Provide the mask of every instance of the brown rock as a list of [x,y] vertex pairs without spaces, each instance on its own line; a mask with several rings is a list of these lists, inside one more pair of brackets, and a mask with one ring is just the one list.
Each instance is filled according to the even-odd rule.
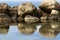
[[24,3],[18,6],[18,15],[22,16],[25,12],[26,15],[26,13],[30,14],[28,13],[33,13],[36,9],[36,8],[31,2],[28,2]]
[[45,12],[50,13],[52,9],[56,9],[59,10],[60,8],[59,2],[58,4],[56,0],[43,0],[43,1],[39,7],[39,8]]
[[29,23],[38,22],[39,20],[39,18],[28,15],[24,18],[25,22]]

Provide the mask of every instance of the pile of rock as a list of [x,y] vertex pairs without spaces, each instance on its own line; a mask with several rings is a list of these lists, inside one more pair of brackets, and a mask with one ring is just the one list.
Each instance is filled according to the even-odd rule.
[[50,16],[48,18],[49,20],[54,19],[58,19],[60,15],[60,4],[56,2],[58,1],[55,0],[42,0],[44,1],[40,4],[39,8],[43,11],[48,14],[50,14]]
[[[37,10],[37,8],[31,2],[27,2],[20,5],[19,5],[19,7],[18,7],[18,15],[19,16],[18,19],[22,17],[23,20],[26,22],[38,22],[40,17],[41,17],[42,14],[42,11],[41,10]],[[21,19],[19,21],[21,22]],[[40,11],[41,11],[41,12]],[[40,14],[41,13],[41,14]]]
[[0,5],[0,24],[3,23],[10,23],[11,21],[9,12],[9,8],[8,4],[3,3],[1,4]]
[[36,7],[30,2],[23,3],[18,6],[11,7],[4,3],[0,4],[0,14],[1,16],[6,14],[9,18],[5,17],[7,18],[5,18],[6,20],[10,18],[10,19],[12,23],[25,22],[32,23],[42,21],[46,22],[46,20],[60,20],[59,16],[60,18],[60,4],[55,0],[43,0],[40,5],[38,10],[37,7]]

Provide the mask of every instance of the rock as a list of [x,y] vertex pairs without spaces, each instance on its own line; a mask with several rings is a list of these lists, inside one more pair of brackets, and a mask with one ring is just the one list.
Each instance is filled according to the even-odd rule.
[[[44,1],[40,4],[39,8],[45,12],[50,13],[52,9],[56,9],[59,10],[60,8],[59,2],[58,4],[56,0],[42,0]],[[59,8],[58,9],[58,7],[59,7]]]
[[46,16],[41,16],[40,21],[43,22],[48,22],[48,17]]
[[25,3],[24,3],[18,6],[18,15],[22,16],[24,14],[29,13],[33,13],[36,9],[36,8],[31,2],[27,2]]
[[39,19],[42,20],[47,20],[49,18],[47,16],[43,16]]
[[11,23],[11,17],[10,17],[4,13],[0,13],[0,24],[3,23],[9,23],[7,24]]
[[11,16],[9,13],[9,8],[8,4],[4,3],[1,3],[0,6],[0,13],[4,13],[9,16]]
[[58,20],[59,16],[60,16],[60,12],[57,10],[53,10],[52,9],[51,14],[49,18],[50,21],[51,19],[54,20]]
[[18,19],[18,23],[23,22],[24,22],[24,18],[23,18],[19,16]]
[[36,22],[40,21],[39,20],[39,18],[28,15],[24,18],[25,22],[29,23]]
[[44,15],[43,14],[44,12],[42,10],[38,9],[33,13],[33,17],[34,16],[39,18]]
[[57,10],[52,10],[51,13],[51,15],[55,15],[59,16],[60,12]]

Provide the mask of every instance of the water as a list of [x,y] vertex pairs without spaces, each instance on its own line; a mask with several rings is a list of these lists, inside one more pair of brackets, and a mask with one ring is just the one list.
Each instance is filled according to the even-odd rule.
[[[49,23],[48,22],[45,22],[45,23],[18,23],[18,26],[17,25],[14,26],[14,25],[11,25],[9,26],[7,25],[7,26],[4,25],[5,27],[2,27],[0,26],[0,40],[59,40],[60,39],[60,22],[49,22]],[[55,26],[53,27],[53,26]],[[56,27],[54,28],[54,27]]]
[[[47,23],[49,22],[46,22],[42,23],[18,23],[18,27],[17,25],[10,25],[4,26],[6,25],[2,26],[4,27],[0,26],[0,40],[60,40],[60,22],[51,22]],[[15,2],[7,2],[8,5],[12,6],[16,6],[22,3],[23,2],[17,2],[19,3]],[[39,2],[32,2],[37,8],[39,6]]]

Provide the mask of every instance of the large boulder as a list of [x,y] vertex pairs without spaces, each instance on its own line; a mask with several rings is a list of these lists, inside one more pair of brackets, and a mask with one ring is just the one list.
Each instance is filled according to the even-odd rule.
[[56,0],[43,0],[40,5],[39,8],[45,12],[50,13],[52,9],[55,9],[60,10],[60,7],[59,2],[58,4]]
[[32,13],[36,10],[36,8],[31,2],[27,2],[25,3],[24,3],[18,6],[18,15],[22,16],[24,14],[29,13],[27,14]]

